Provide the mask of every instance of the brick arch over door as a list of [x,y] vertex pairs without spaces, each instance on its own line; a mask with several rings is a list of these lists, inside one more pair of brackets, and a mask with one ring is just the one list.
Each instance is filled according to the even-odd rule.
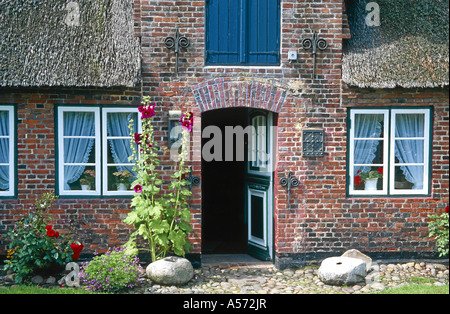
[[247,80],[229,80],[221,78],[207,81],[191,87],[197,104],[202,112],[210,110],[223,108],[242,107],[256,108],[268,110],[273,112],[280,113],[287,94],[287,89],[283,87],[263,82]]

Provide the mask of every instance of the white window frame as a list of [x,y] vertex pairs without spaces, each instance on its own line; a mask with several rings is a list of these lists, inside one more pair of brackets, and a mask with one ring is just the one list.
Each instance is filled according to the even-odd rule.
[[[431,131],[430,120],[431,109],[415,108],[401,108],[397,109],[350,109],[349,149],[348,176],[348,192],[349,196],[357,196],[362,195],[367,196],[376,196],[380,195],[384,196],[421,195],[427,195],[431,192],[429,190],[430,184],[429,180],[430,174],[430,149]],[[374,191],[354,190],[354,179],[356,174],[354,172],[354,145],[355,140],[366,138],[355,138],[355,114],[384,114],[384,134],[383,138],[373,138],[383,141],[383,164],[372,164],[372,166],[378,166],[383,167],[383,189]],[[424,154],[423,158],[424,162],[419,164],[424,166],[423,183],[423,189],[419,190],[415,189],[395,189],[395,167],[403,164],[395,164],[395,140],[400,138],[395,138],[395,114],[424,114],[424,137],[420,137],[407,138],[410,139],[424,139]]]
[[[58,106],[58,183],[59,195],[64,196],[133,196],[134,190],[126,191],[108,191],[107,173],[107,166],[116,165],[115,163],[107,163],[108,138],[110,138],[107,134],[107,113],[114,112],[136,112],[138,121],[138,133],[142,133],[142,125],[139,114],[138,108],[132,107],[87,107],[65,106]],[[93,112],[95,115],[95,135],[91,138],[95,138],[94,146],[95,148],[95,163],[87,163],[86,166],[95,166],[95,190],[64,190],[64,165],[68,165],[64,163],[64,138],[70,138],[70,136],[64,136],[64,124],[63,120],[64,112]],[[132,137],[126,137],[131,140]],[[134,165],[134,163],[130,163],[129,165]],[[115,138],[123,138],[121,137],[112,137]]]
[[[429,161],[430,151],[429,153],[430,145],[430,109],[411,109],[407,110],[403,109],[391,109],[391,126],[392,134],[391,132],[390,155],[390,195],[425,195],[429,193]],[[424,170],[423,175],[423,189],[419,190],[415,189],[395,189],[394,180],[395,182],[395,166],[405,165],[400,163],[395,164],[395,141],[403,138],[396,138],[394,130],[395,130],[396,116],[398,114],[424,114],[424,130],[423,137],[407,137],[408,140],[424,140],[424,150],[423,163],[411,164],[406,165],[422,165]]]
[[8,112],[9,128],[9,135],[0,136],[0,138],[4,138],[9,139],[9,163],[1,163],[0,166],[9,166],[9,189],[6,191],[0,191],[0,197],[15,197],[15,172],[16,174],[15,167],[15,138],[16,140],[15,131],[15,111],[14,106],[8,106],[0,105],[0,111],[4,111]]
[[[58,107],[58,180],[59,195],[64,196],[100,196],[101,194],[101,171],[100,167],[101,163],[100,134],[100,107],[62,107]],[[72,165],[64,163],[64,138],[92,138],[85,136],[77,137],[64,135],[64,112],[94,112],[95,122],[95,135],[93,136],[94,140],[95,163],[87,163],[82,165],[90,166],[94,166],[95,172],[95,190],[64,190],[64,165]]]
[[[350,179],[349,190],[349,194],[354,195],[367,195],[369,192],[362,190],[354,190],[354,179],[356,175],[354,171],[355,166],[376,166],[383,167],[383,173],[388,169],[388,157],[387,153],[389,140],[388,142],[389,131],[388,118],[389,113],[387,110],[367,109],[355,109],[351,111],[351,119],[349,156],[349,171]],[[363,139],[378,140],[383,142],[384,151],[383,160],[383,164],[354,164],[354,158],[355,140],[365,140]],[[384,118],[384,128],[383,132],[384,136],[379,138],[355,138],[355,114],[383,114]],[[387,195],[387,176],[383,174],[383,179],[382,190],[370,191],[371,195]]]
[[131,140],[130,136],[126,137],[111,137],[107,135],[107,114],[110,113],[122,112],[137,113],[137,122],[138,130],[133,131],[137,133],[142,133],[142,124],[140,119],[139,112],[137,108],[122,108],[117,108],[110,107],[102,109],[102,145],[103,155],[102,159],[103,175],[102,181],[103,195],[122,195],[133,195],[134,190],[126,191],[108,191],[108,166],[121,165],[125,165],[132,166],[135,164],[133,163],[122,164],[110,163],[107,162],[108,139],[112,138],[115,139],[122,139],[126,138]]

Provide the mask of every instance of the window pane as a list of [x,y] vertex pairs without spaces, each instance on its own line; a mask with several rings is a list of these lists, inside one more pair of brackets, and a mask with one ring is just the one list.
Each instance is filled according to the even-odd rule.
[[355,114],[355,138],[380,138],[384,137],[384,114]]
[[108,166],[108,191],[127,191],[131,190],[131,183],[136,180],[135,172],[132,170],[133,166],[132,165],[128,166]]
[[0,191],[9,191],[9,166],[0,166]]
[[7,111],[0,111],[0,136],[9,136],[9,112]]
[[137,126],[138,118],[137,113],[133,112],[134,113],[126,112],[112,112],[107,114],[107,136],[115,137],[126,136],[130,136],[130,130],[129,128],[130,120],[133,120],[133,128],[134,132],[138,132]]
[[424,163],[424,140],[395,140],[395,151],[396,163]]
[[63,112],[63,130],[64,136],[95,136],[95,112]]
[[3,163],[9,163],[9,143],[9,139],[7,138],[0,138],[0,164]]
[[95,177],[96,175],[95,170],[95,166],[86,166],[82,165],[80,166],[64,166],[64,190],[95,190]]
[[396,118],[395,122],[396,126],[395,135],[397,137],[424,137],[424,114],[396,114]]
[[384,145],[382,140],[354,140],[354,164],[382,164],[383,162]]
[[95,139],[73,138],[64,138],[64,163],[86,163],[90,162],[95,163]]
[[404,189],[408,190],[415,189],[419,189],[419,190],[423,189],[423,184],[424,176],[423,178],[424,170],[424,166],[395,166],[395,189]]
[[370,167],[368,166],[362,167],[355,166],[354,171],[355,177],[354,175],[353,182],[354,190],[361,190],[370,191],[383,190],[383,184],[384,168],[379,166],[374,166]]

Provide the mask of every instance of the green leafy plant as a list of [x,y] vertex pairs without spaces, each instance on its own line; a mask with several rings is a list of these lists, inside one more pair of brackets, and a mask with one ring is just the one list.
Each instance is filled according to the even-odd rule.
[[439,254],[440,257],[449,255],[449,206],[447,206],[445,210],[446,212],[439,215],[436,214],[427,216],[432,219],[428,224],[429,232],[429,236],[435,238]]
[[53,206],[57,197],[52,193],[44,193],[42,197],[37,199],[35,204],[29,214],[25,216],[16,223],[14,229],[7,233],[10,240],[5,270],[12,270],[15,274],[15,281],[19,283],[38,272],[50,272],[53,270],[59,270],[67,263],[73,260],[73,252],[70,246],[73,242],[69,234],[61,234],[53,229],[48,223],[49,216],[47,211]]
[[94,291],[100,291],[119,292],[126,289],[132,288],[142,283],[144,271],[140,264],[138,258],[128,250],[119,247],[114,249],[110,249],[104,254],[95,256],[90,262],[82,263],[79,275],[81,280],[87,285],[89,290]]
[[151,105],[149,97],[144,97],[139,111],[141,112],[142,128],[142,133],[134,133],[133,126],[133,121],[130,122],[131,135],[135,134],[131,144],[133,151],[130,161],[136,161],[133,169],[137,174],[136,179],[132,184],[135,193],[131,205],[133,209],[125,219],[125,223],[133,225],[137,230],[130,236],[127,246],[129,249],[138,250],[137,241],[138,236],[142,237],[149,244],[145,249],[150,251],[152,262],[164,258],[169,252],[183,257],[190,249],[190,242],[185,239],[192,230],[189,223],[191,216],[186,200],[191,194],[188,188],[189,182],[183,178],[190,171],[185,165],[189,136],[192,131],[193,113],[185,113],[180,120],[183,130],[181,151],[179,158],[177,170],[172,174],[166,190],[162,189],[163,181],[156,170],[160,162],[153,138],[154,127],[152,123],[155,104]]

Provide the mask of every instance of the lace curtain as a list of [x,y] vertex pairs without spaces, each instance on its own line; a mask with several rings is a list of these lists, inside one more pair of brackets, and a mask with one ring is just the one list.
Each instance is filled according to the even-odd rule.
[[[6,137],[2,137],[0,140],[0,164],[9,164],[9,141],[10,139]],[[9,111],[0,111],[0,136],[9,136]],[[0,165],[0,189],[5,190],[9,190],[9,166]]]

